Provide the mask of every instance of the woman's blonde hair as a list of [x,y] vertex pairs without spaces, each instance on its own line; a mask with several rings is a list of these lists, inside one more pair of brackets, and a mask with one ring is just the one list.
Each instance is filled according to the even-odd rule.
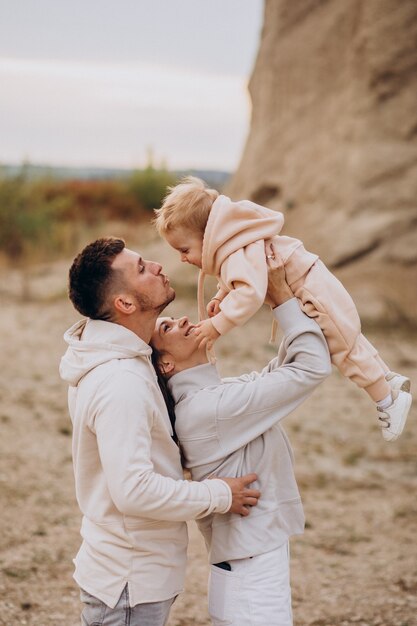
[[185,227],[193,232],[204,233],[207,222],[212,205],[220,193],[214,189],[208,188],[203,180],[192,176],[187,176],[180,181],[176,186],[168,188],[168,192],[160,209],[155,209],[156,218],[153,221],[159,234],[162,236],[170,230],[181,227]]

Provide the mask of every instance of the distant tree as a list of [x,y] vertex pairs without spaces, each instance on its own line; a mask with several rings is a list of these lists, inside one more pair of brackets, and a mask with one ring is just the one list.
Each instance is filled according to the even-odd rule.
[[110,219],[136,221],[143,215],[144,205],[134,197],[125,181],[113,180],[88,180],[84,181],[76,180],[71,180],[57,183],[54,189],[50,190],[50,197],[66,197],[71,199],[67,209],[61,216],[64,220],[77,220],[89,225],[93,226]]
[[151,211],[155,208],[159,207],[167,191],[167,187],[175,184],[176,180],[175,175],[169,172],[163,164],[160,169],[156,169],[153,164],[152,153],[148,154],[148,162],[144,170],[138,170],[133,173],[128,182],[128,187],[130,191],[138,201],[143,205],[146,210]]
[[43,257],[50,250],[53,243],[51,233],[57,214],[55,203],[48,203],[42,196],[39,185],[28,181],[27,168],[23,167],[16,176],[0,179],[0,249],[8,260],[11,265],[22,270],[22,297],[28,298],[30,290],[29,283],[29,271],[25,262],[31,256]]
[[43,261],[74,251],[88,231],[97,231],[107,220],[121,220],[135,224],[145,217],[146,213],[159,206],[169,185],[175,184],[175,178],[163,165],[159,170],[154,167],[150,156],[147,167],[141,171],[136,171],[129,179],[109,180],[61,180],[33,177],[29,165],[23,165],[18,173],[11,176],[0,171],[0,252],[10,265],[19,269],[22,277],[22,295],[25,300],[30,296],[30,274],[35,262]]

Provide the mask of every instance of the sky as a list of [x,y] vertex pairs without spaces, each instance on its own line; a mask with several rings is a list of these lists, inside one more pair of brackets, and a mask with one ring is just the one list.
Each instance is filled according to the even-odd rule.
[[249,129],[250,103],[247,86],[256,57],[263,20],[263,0],[70,0],[0,0],[0,163],[19,163],[25,160],[35,163],[66,166],[143,167],[151,149],[156,166],[164,162],[170,169],[197,168],[233,170],[237,167]]

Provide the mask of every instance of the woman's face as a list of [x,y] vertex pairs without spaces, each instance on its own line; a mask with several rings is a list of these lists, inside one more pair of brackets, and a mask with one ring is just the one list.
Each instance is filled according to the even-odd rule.
[[155,329],[150,342],[157,350],[163,354],[170,355],[175,363],[177,372],[202,363],[207,362],[206,355],[206,347],[198,348],[201,341],[194,333],[196,326],[190,323],[188,317],[185,316],[177,319],[166,317],[157,318]]

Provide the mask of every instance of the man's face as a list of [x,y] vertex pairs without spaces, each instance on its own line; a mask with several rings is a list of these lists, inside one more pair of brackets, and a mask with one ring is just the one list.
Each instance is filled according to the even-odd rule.
[[134,296],[141,311],[147,311],[154,310],[160,312],[175,298],[175,290],[170,286],[168,277],[162,273],[162,266],[156,262],[144,260],[139,254],[128,249],[124,248],[122,252],[116,256],[112,264],[112,268],[117,271],[120,271],[123,277],[124,289]]
[[169,231],[164,235],[169,245],[180,253],[181,261],[194,265],[201,268],[202,264],[202,254],[203,236],[188,229],[184,228],[179,228],[172,231]]
[[198,348],[201,341],[194,333],[196,326],[190,323],[188,317],[185,316],[177,319],[166,317],[161,317],[157,319],[154,332],[150,344],[163,354],[168,354],[172,356],[177,365],[181,366],[181,369],[192,367],[201,361],[201,357],[206,355],[206,347]]

